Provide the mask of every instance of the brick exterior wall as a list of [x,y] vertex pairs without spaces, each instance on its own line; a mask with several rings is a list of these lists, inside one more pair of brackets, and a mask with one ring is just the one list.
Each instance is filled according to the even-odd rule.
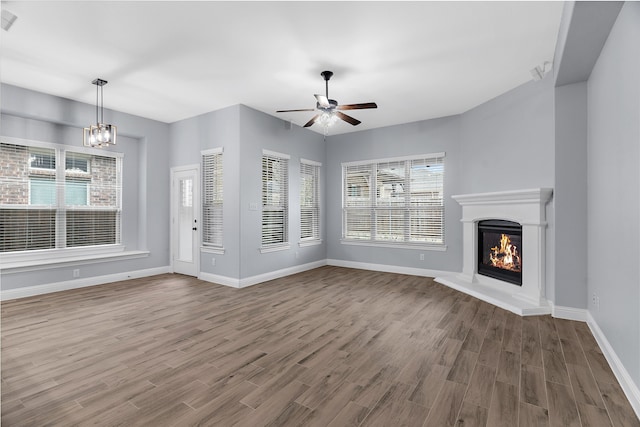
[[[48,177],[55,178],[55,170],[29,169],[29,151],[28,147],[10,144],[0,144],[0,204],[7,205],[29,205],[29,177]],[[116,188],[117,181],[116,158],[101,156],[91,156],[90,163],[90,174],[74,171],[65,171],[65,178],[80,182],[85,181],[89,184],[89,206],[116,207],[118,194]]]
[[[24,205],[28,204],[29,190],[28,177],[29,171],[28,164],[29,155],[27,147],[9,144],[0,144],[0,177],[0,204],[20,204]],[[7,177],[15,177],[11,179],[7,179]]]

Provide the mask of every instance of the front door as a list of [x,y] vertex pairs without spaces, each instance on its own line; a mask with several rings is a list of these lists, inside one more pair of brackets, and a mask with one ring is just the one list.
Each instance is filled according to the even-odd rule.
[[198,220],[199,214],[199,173],[198,166],[178,168],[172,168],[171,178],[172,186],[171,192],[172,208],[172,264],[174,272],[197,277],[199,269],[199,224]]

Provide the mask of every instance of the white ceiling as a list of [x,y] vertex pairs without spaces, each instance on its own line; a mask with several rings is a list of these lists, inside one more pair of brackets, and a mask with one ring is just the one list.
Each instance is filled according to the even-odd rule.
[[[553,58],[563,3],[559,2],[198,2],[3,1],[1,6],[19,17],[9,31],[0,31],[0,78],[2,82],[95,105],[95,87],[90,83],[96,76],[110,81],[104,88],[105,107],[165,122],[172,122],[240,103],[302,126],[314,115],[310,112],[275,114],[276,109],[315,108],[314,93],[324,93],[324,82],[319,73],[326,69],[335,73],[329,84],[329,95],[343,104],[377,101],[378,109],[347,112],[363,122],[357,128],[341,122],[329,132],[336,134],[459,114],[532,79],[529,70]],[[322,132],[318,124],[309,129]]]

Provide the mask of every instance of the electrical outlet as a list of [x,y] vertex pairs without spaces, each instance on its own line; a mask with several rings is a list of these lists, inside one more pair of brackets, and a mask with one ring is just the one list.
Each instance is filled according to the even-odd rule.
[[421,253],[420,256],[420,260],[423,261],[425,260],[425,256],[424,253]]
[[297,251],[295,251],[295,258],[298,259],[299,257],[299,252]]
[[592,303],[595,308],[597,305],[597,295],[594,291],[592,294]]
[[80,277],[80,270],[78,269],[74,269],[73,272],[73,278],[77,278]]
[[211,258],[211,265],[214,266],[216,265],[216,260],[215,258]]

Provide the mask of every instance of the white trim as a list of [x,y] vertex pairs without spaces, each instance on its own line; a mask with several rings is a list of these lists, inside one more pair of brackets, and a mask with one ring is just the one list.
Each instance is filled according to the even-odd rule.
[[291,156],[290,155],[277,152],[265,149],[262,150],[262,155],[274,156],[277,157],[285,159],[290,160]]
[[479,299],[522,316],[530,316],[551,314],[551,308],[546,300],[541,300],[536,303],[513,295],[513,294],[477,282],[471,283],[470,281],[460,280],[460,274],[455,274],[450,274],[437,277],[433,280],[441,284]]
[[327,265],[327,259],[294,266],[249,277],[240,279],[239,283],[239,287],[242,288],[254,285],[287,276],[299,273],[321,267]]
[[300,163],[314,166],[321,167],[322,165],[322,163],[315,161],[302,158],[300,158]]
[[0,273],[5,274],[20,273],[29,271],[33,271],[70,266],[82,265],[125,260],[148,257],[150,252],[146,251],[133,250],[131,251],[123,251],[99,254],[92,254],[81,256],[70,256],[58,258],[53,257],[47,260],[40,260],[36,262],[30,261],[3,263],[0,268]]
[[205,155],[218,154],[222,154],[223,152],[223,147],[217,147],[215,148],[204,150],[201,151],[201,156]]
[[268,253],[286,250],[290,249],[290,244],[288,243],[284,243],[286,244],[278,244],[277,246],[273,246],[261,247],[259,249],[260,253]]
[[552,317],[563,319],[583,322],[587,322],[588,314],[588,310],[584,309],[562,306],[558,306],[551,303],[552,313]]
[[423,245],[419,243],[413,244],[407,242],[395,243],[379,241],[365,240],[361,240],[341,239],[339,243],[346,245],[362,246],[391,248],[404,249],[424,250],[435,251],[447,251],[447,245]]
[[202,253],[220,254],[224,254],[225,253],[225,249],[226,248],[222,247],[221,247],[201,246],[200,251]]
[[226,286],[236,288],[240,288],[240,279],[204,272],[199,272],[198,279],[212,283]]
[[327,265],[326,260],[321,260],[305,264],[298,265],[245,278],[240,279],[208,273],[200,273],[198,279],[217,284],[237,288],[243,288],[283,277],[299,273],[321,267]]
[[597,342],[621,387],[624,393],[632,407],[637,417],[640,418],[640,389],[638,385],[634,383],[632,378],[606,337],[589,311],[587,311],[587,324]]
[[341,163],[342,167],[348,166],[352,166],[367,165],[373,163],[391,162],[411,160],[421,159],[442,158],[446,156],[446,152],[439,152],[437,153],[432,153],[417,155],[406,156],[385,158],[378,159],[362,160],[349,162],[345,162]]
[[58,149],[64,151],[69,151],[79,153],[89,154],[106,157],[122,158],[124,157],[124,153],[113,151],[108,151],[103,149],[91,148],[82,146],[78,146],[61,143],[57,143],[11,137],[4,136],[0,136],[0,141],[4,143],[33,147],[54,149]]
[[[543,206],[551,199],[554,190],[550,188],[533,188],[535,189],[515,190],[497,192],[456,195],[452,196],[461,206],[478,205],[509,204],[520,204],[531,203]],[[466,219],[463,214],[463,221]]]
[[393,273],[410,275],[433,278],[442,275],[456,274],[448,271],[426,269],[382,264],[367,263],[352,261],[332,259],[327,259],[327,265],[350,268]]
[[172,272],[170,266],[159,267],[147,269],[84,278],[61,282],[11,289],[0,291],[0,300],[4,301],[9,300],[62,291],[86,287],[126,280],[163,274]]
[[322,239],[314,239],[310,240],[305,240],[301,241],[298,243],[299,247],[306,247],[320,245],[324,242],[323,241]]

